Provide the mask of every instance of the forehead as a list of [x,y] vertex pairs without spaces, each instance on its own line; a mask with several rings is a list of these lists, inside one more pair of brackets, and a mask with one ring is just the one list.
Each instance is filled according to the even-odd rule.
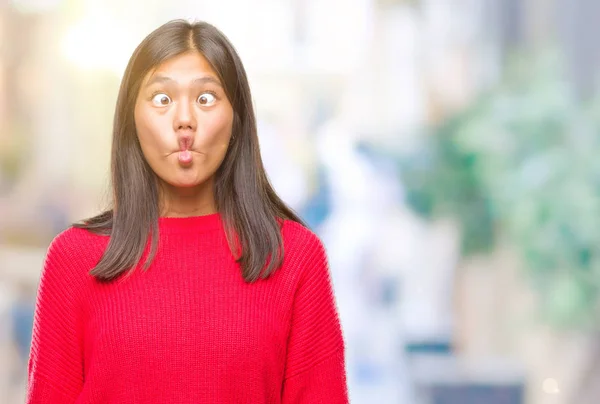
[[192,51],[176,56],[165,61],[160,64],[148,74],[143,83],[146,84],[156,75],[168,77],[176,81],[187,81],[201,77],[212,76],[218,80],[218,75],[205,57],[199,51]]

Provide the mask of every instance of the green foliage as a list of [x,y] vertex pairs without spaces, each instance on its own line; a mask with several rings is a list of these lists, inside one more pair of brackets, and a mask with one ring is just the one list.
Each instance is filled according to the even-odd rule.
[[26,136],[26,129],[23,124],[20,125],[16,122],[10,122],[8,133],[10,134],[0,141],[0,176],[7,181],[7,187],[9,188],[13,186],[26,167],[25,160],[29,153],[30,143],[29,136]]
[[533,284],[540,292],[544,317],[555,325],[568,327],[581,326],[589,327],[598,324],[598,294],[600,287],[600,167],[600,103],[597,99],[586,103],[577,101],[557,68],[560,64],[556,58],[541,58],[532,63],[530,57],[528,62],[518,61],[508,69],[505,79],[494,91],[481,97],[473,106],[431,133],[418,153],[402,158],[401,170],[409,205],[426,217],[452,215],[458,218],[464,228],[463,251],[465,255],[488,251],[495,245],[496,235],[501,234],[516,246],[524,259]]

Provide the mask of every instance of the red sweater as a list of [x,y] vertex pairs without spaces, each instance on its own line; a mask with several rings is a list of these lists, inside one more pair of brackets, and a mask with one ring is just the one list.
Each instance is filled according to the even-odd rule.
[[251,284],[245,283],[228,247],[219,214],[183,218],[159,218],[160,237],[158,253],[147,272],[137,266],[132,275],[108,284],[98,283],[88,272],[99,261],[109,237],[95,235],[85,230],[70,228],[58,235],[48,249],[38,289],[29,367],[27,404],[190,403],[347,403],[344,345],[324,247],[314,234],[295,222],[285,221],[282,230],[285,252],[284,264],[271,278]]

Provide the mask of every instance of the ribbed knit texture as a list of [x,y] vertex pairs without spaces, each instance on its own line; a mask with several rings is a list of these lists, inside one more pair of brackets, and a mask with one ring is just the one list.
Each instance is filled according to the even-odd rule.
[[97,282],[89,273],[101,257],[109,238],[92,234],[86,230],[69,228],[55,238],[48,249],[38,289],[29,367],[27,404],[190,403],[347,403],[344,345],[324,247],[313,233],[295,222],[285,221],[282,229],[285,253],[284,264],[271,278],[251,284],[245,283],[228,247],[220,214],[183,218],[159,218],[159,248],[152,265],[145,272],[139,264],[132,274],[108,284]]

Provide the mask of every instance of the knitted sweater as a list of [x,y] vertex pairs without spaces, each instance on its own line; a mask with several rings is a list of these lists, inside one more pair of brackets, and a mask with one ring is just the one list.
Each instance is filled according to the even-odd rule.
[[159,248],[152,264],[146,272],[138,265],[133,273],[106,284],[98,282],[88,273],[101,258],[110,238],[72,227],[57,235],[48,248],[38,288],[28,375],[27,404],[192,403],[347,403],[344,344],[325,251],[321,242],[313,233],[296,222],[284,221],[282,228],[285,258],[283,265],[270,278],[250,284],[245,283],[229,249],[220,215],[216,214],[183,218],[161,217],[159,221]]

